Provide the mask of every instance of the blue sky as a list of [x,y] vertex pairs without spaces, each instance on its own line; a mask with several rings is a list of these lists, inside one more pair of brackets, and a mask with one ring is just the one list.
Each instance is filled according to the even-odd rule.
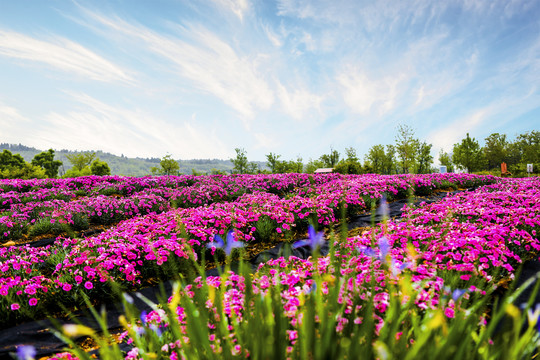
[[394,143],[397,125],[404,124],[413,128],[418,138],[433,144],[433,154],[450,149],[468,133],[480,141],[493,132],[506,133],[512,140],[516,134],[540,129],[540,1],[495,0],[427,1],[290,0],[274,1],[228,0],[188,1],[174,0],[128,0],[104,1],[30,0],[22,1],[0,0],[0,142],[19,143],[43,149],[100,150],[132,157],[160,157],[169,154],[178,159],[233,157],[236,146],[246,149],[249,160],[265,160],[265,155],[273,151],[284,159],[314,159],[334,148],[343,154],[346,147],[354,147],[362,159],[372,145]]

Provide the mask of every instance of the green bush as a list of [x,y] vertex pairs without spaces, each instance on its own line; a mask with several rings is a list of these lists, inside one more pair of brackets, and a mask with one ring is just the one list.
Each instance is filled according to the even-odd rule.
[[58,220],[47,217],[41,219],[32,225],[29,230],[29,235],[32,237],[48,234],[56,236],[62,234],[66,234],[69,236],[74,236],[73,230],[67,223],[61,222]]

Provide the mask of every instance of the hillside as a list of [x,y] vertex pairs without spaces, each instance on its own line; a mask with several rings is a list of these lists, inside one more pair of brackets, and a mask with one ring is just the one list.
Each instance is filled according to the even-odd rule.
[[[111,175],[142,176],[151,174],[151,168],[155,166],[159,166],[160,158],[130,158],[122,155],[120,156],[98,150],[95,155],[101,160],[107,162],[111,170]],[[212,170],[224,171],[228,173],[232,170],[233,166],[230,160],[212,159],[193,159],[189,160],[177,160],[180,166],[180,172],[183,174],[192,174],[193,169],[198,173],[211,173]],[[0,152],[6,149],[10,151],[14,154],[20,154],[28,163],[37,154],[47,149],[38,149],[20,144],[16,144],[0,143]],[[55,159],[61,160],[63,164],[59,171],[60,175],[72,167],[66,156],[68,154],[75,154],[80,152],[61,149],[63,150],[55,150]],[[256,162],[262,169],[266,168],[266,162]]]

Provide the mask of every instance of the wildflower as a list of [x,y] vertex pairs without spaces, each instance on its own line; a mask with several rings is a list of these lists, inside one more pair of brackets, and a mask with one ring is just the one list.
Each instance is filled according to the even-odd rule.
[[86,289],[90,289],[89,290],[93,288],[93,286],[92,282],[88,281],[84,283],[84,285]]
[[537,303],[535,307],[534,312],[532,309],[528,309],[527,313],[528,321],[530,326],[536,326],[537,331],[540,332],[540,303]]
[[308,239],[300,240],[294,243],[293,242],[292,248],[294,249],[308,245],[311,247],[311,248],[313,252],[316,248],[320,248],[324,243],[325,242],[324,237],[324,233],[322,232],[316,232],[314,228],[310,225],[308,229]]
[[36,354],[37,353],[35,348],[31,345],[23,345],[17,347],[17,358],[20,360],[31,360],[35,358]]
[[234,235],[233,231],[229,231],[227,235],[226,244],[220,236],[216,234],[214,237],[214,241],[211,242],[207,244],[207,248],[220,248],[224,250],[227,256],[229,256],[233,248],[239,248],[244,247],[244,245],[241,241],[237,241],[234,239]]
[[358,247],[357,250],[367,256],[381,260],[386,259],[387,256],[390,251],[390,247],[389,240],[384,235],[379,239],[378,244],[379,254],[377,254],[375,250],[371,248],[363,246],[364,247]]
[[20,306],[18,303],[12,303],[10,307],[12,311],[14,311],[19,310]]
[[387,202],[387,199],[385,194],[382,195],[379,206],[377,210],[377,215],[382,215],[384,219],[388,219],[390,211],[389,206]]
[[464,295],[467,291],[466,289],[454,289],[452,293],[452,298],[455,302]]
[[39,301],[35,298],[30,298],[29,301],[29,305],[32,306],[36,306],[38,302]]

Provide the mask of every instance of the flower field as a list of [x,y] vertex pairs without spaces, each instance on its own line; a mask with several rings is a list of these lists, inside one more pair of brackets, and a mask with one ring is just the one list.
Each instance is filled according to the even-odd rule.
[[[140,316],[127,300],[124,340],[132,349],[123,354],[113,345],[110,358],[183,358],[357,358],[357,352],[382,359],[386,350],[397,358],[420,357],[427,351],[466,351],[480,354],[503,350],[492,345],[495,331],[488,320],[496,317],[491,295],[507,287],[520,265],[540,254],[540,180],[454,174],[378,176],[283,174],[279,175],[182,176],[134,178],[95,177],[55,180],[4,180],[0,181],[0,262],[0,315],[6,326],[30,319],[41,313],[50,313],[61,304],[68,308],[84,306],[86,297],[92,302],[113,297],[118,290],[128,291],[148,285],[148,280],[174,277],[170,270],[200,273],[175,288],[167,303],[158,304],[152,312]],[[262,263],[255,273],[240,270],[206,278],[200,260],[225,257],[215,236],[244,245],[240,252],[260,243],[287,242],[293,247],[310,246],[314,255],[308,259],[284,257]],[[430,194],[459,188],[472,190],[451,194],[434,203],[406,207],[402,218],[386,220],[352,237],[337,227],[357,214],[377,208],[384,214],[386,201]],[[538,317],[531,303],[522,312],[516,303],[516,312],[529,315],[526,344],[520,347],[513,343],[513,351],[529,352],[538,347]],[[57,238],[50,246],[32,247],[32,240],[48,235]],[[473,337],[471,349],[458,346],[463,339],[462,331]],[[322,256],[317,249],[325,239],[330,242],[330,254]],[[86,237],[83,231],[100,226],[103,231]],[[72,351],[81,358],[86,357],[81,351]]]

